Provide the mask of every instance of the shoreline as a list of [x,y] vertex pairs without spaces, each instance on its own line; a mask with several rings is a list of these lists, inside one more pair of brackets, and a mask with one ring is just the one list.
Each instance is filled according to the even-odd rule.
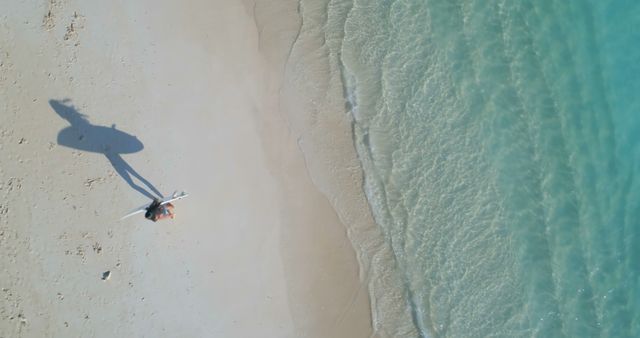
[[[358,137],[355,116],[356,103],[345,82],[348,73],[341,61],[343,33],[340,29],[344,23],[335,20],[347,20],[350,8],[335,6],[330,9],[329,17],[325,17],[328,1],[321,2],[301,1],[300,10],[304,24],[293,48],[287,68],[288,81],[283,93],[289,120],[314,185],[327,199],[337,214],[357,255],[361,281],[368,294],[373,328],[375,336],[420,336],[408,303],[408,299],[402,278],[397,269],[394,252],[376,221],[367,196],[363,164],[357,147],[365,144]],[[295,112],[307,112],[302,115]]]
[[[281,15],[266,2],[212,5],[196,1],[188,9],[178,4],[83,4],[71,2],[44,4],[12,3],[17,19],[4,18],[0,36],[11,55],[3,60],[0,79],[13,85],[6,93],[3,120],[12,122],[2,130],[2,205],[9,209],[2,218],[2,260],[4,303],[0,309],[5,322],[0,329],[14,336],[67,335],[178,336],[217,334],[231,337],[252,336],[372,336],[369,299],[358,269],[357,259],[343,225],[330,202],[312,181],[287,117],[279,115],[282,67],[275,66],[290,51],[281,47],[291,35],[290,26],[274,28],[271,35],[252,18],[256,12],[267,23],[286,24]],[[117,223],[119,215],[146,200],[124,179],[116,164],[113,168],[102,154],[84,152],[55,144],[56,134],[69,124],[54,113],[47,100],[70,98],[67,107],[87,116],[93,125],[114,127],[137,138],[145,145],[142,152],[122,156],[135,182],[138,174],[167,195],[177,188],[189,191],[190,197],[176,204],[177,219],[171,222],[150,223],[140,218]],[[290,14],[297,12],[295,2],[282,3]],[[100,280],[104,271],[110,271],[110,280]]]
[[[268,1],[259,2],[254,12],[261,46],[267,45],[269,41],[278,41],[284,48],[263,50],[269,63],[277,65],[274,70],[282,69],[281,74],[273,74],[278,86],[273,105],[280,113],[280,118],[285,121],[289,135],[281,136],[283,145],[293,152],[299,152],[302,156],[294,161],[283,159],[279,146],[268,150],[272,155],[271,164],[280,183],[286,190],[284,197],[289,205],[300,205],[300,196],[294,192],[302,181],[314,194],[305,198],[318,215],[309,219],[309,215],[285,215],[291,229],[303,224],[307,226],[304,237],[296,237],[304,243],[294,244],[283,257],[296,257],[295,251],[311,251],[320,266],[326,265],[327,256],[342,270],[341,275],[351,276],[346,279],[336,277],[326,284],[314,282],[319,291],[327,286],[348,283],[353,286],[339,290],[323,290],[320,304],[307,294],[309,290],[293,290],[291,297],[298,299],[297,304],[306,304],[307,310],[316,313],[325,312],[329,304],[347,299],[346,307],[335,314],[340,317],[337,324],[341,326],[357,324],[361,329],[347,332],[349,337],[363,336],[363,332],[371,330],[366,336],[378,336],[372,326],[371,307],[367,284],[368,272],[349,235],[353,228],[349,224],[374,228],[360,184],[358,161],[351,138],[351,132],[348,118],[318,127],[299,120],[315,119],[313,109],[298,99],[312,100],[317,93],[308,91],[294,92],[288,86],[296,84],[296,76],[300,74],[291,73],[291,68],[305,61],[295,54],[301,49],[299,38],[304,35],[299,2],[291,1],[282,8],[261,12],[260,4],[275,6]],[[306,284],[315,280],[326,280],[325,272],[310,270],[304,274],[291,273],[295,284]],[[294,23],[264,19],[271,13],[287,12],[297,19]],[[318,147],[337,146],[338,149],[331,149],[325,154],[309,152],[304,142],[311,142]],[[279,134],[266,126],[262,131],[266,138]],[[354,204],[348,203],[342,209],[336,206],[336,199],[344,201],[353,200]],[[288,266],[301,266],[307,263],[294,258]],[[326,114],[330,121],[340,113],[340,108]],[[318,139],[310,139],[306,136],[311,133],[327,133]],[[337,179],[329,178],[338,166],[342,171]],[[282,39],[282,31],[289,31],[292,40]],[[280,174],[290,171],[302,173],[297,177]],[[312,229],[314,224],[325,227],[323,231]],[[317,166],[316,159],[331,166]],[[336,336],[328,333],[329,327],[319,328],[325,330],[325,335]],[[328,248],[332,248],[332,254],[322,253]],[[263,119],[263,125],[269,125],[268,119]],[[350,257],[354,257],[345,263],[343,257]],[[327,227],[322,222],[330,222],[332,227]],[[285,243],[293,241],[283,236]],[[308,280],[295,282],[300,277]],[[343,97],[340,95],[334,98],[338,101]],[[335,141],[331,146],[325,141]],[[325,240],[323,245],[314,243]],[[292,171],[286,168],[298,167]],[[331,190],[339,185],[341,189]],[[314,77],[314,81],[323,79]]]

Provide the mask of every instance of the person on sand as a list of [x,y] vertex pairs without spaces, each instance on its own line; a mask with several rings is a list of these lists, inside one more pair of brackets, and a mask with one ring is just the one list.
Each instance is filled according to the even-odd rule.
[[174,219],[175,215],[173,211],[174,207],[170,202],[162,206],[160,200],[155,199],[149,206],[146,210],[145,217],[146,218],[154,222],[167,218]]

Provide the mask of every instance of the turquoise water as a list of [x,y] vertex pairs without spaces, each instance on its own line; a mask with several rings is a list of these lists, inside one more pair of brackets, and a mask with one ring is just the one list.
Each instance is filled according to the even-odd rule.
[[[450,0],[330,1],[323,8],[327,42],[339,60],[352,114],[357,148],[365,171],[365,189],[377,221],[393,251],[411,315],[411,324],[424,337],[640,337],[640,41],[640,1],[586,1],[545,0],[535,1]],[[384,290],[374,290],[374,294],[384,298]],[[312,6],[310,0],[301,5]]]

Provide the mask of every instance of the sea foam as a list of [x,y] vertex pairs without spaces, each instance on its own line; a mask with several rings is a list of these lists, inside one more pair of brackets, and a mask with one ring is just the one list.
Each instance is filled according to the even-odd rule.
[[[364,189],[381,232],[393,255],[387,260],[372,260],[371,292],[374,306],[374,325],[385,328],[386,334],[404,336],[412,334],[441,337],[542,337],[640,336],[640,250],[636,249],[640,228],[640,97],[640,43],[640,5],[633,1],[611,3],[558,1],[358,1],[332,0],[310,12],[311,0],[302,0],[303,15],[321,17],[315,29],[323,30],[329,58],[338,64],[348,108],[353,115],[355,143],[365,175]],[[393,304],[388,289],[380,285],[402,289],[402,297],[395,299],[412,314],[399,319],[379,313],[388,310],[375,304]],[[395,273],[393,285],[374,283]]]

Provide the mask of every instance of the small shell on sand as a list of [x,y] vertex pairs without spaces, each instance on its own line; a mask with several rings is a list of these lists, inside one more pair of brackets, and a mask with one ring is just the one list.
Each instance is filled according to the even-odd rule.
[[107,271],[102,274],[102,278],[100,278],[104,281],[107,281],[110,277],[111,276],[111,272],[109,271]]

